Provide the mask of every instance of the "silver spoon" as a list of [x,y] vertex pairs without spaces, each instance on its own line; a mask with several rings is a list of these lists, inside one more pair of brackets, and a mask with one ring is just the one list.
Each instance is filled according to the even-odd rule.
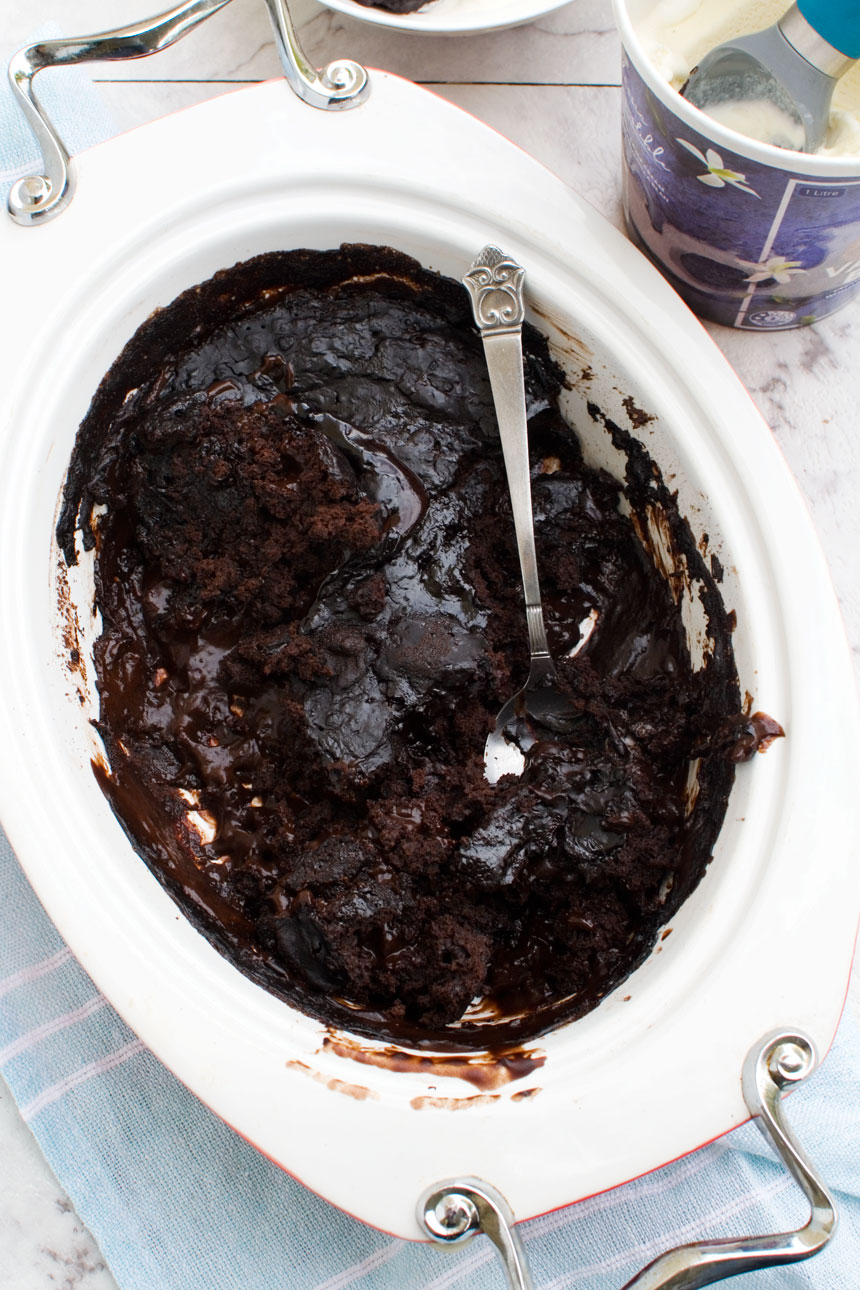
[[544,733],[558,734],[570,729],[580,715],[558,685],[557,672],[547,644],[537,567],[531,494],[522,346],[524,268],[495,246],[487,246],[481,251],[462,280],[470,293],[475,321],[481,333],[501,439],[515,527],[525,600],[531,664],[526,685],[504,705],[486,742],[484,756],[486,780],[494,784],[503,774],[521,775],[525,764],[524,752]]
[[710,51],[693,70],[680,93],[709,116],[748,136],[779,147],[811,152],[824,143],[832,99],[837,79],[852,67],[860,48],[860,15],[851,0],[804,0],[803,10],[795,3],[773,27],[725,42]]

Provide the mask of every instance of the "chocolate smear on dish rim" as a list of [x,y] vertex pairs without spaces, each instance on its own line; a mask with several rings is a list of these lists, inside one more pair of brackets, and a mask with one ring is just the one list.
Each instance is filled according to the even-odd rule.
[[[513,528],[484,359],[463,287],[389,248],[349,245],[333,251],[271,252],[221,272],[155,313],[133,336],[101,383],[76,439],[56,535],[67,566],[95,548],[95,589],[103,627],[93,650],[104,755],[93,771],[132,844],[198,929],[242,971],[280,997],[341,1031],[447,1053],[491,1047],[502,1064],[524,1042],[588,1011],[637,967],[705,871],[723,819],[736,765],[783,732],[770,718],[742,709],[727,614],[715,578],[644,445],[589,404],[628,462],[624,484],[584,462],[577,435],[558,410],[565,379],[540,332],[526,325],[524,345],[537,545],[551,645],[581,718],[571,738],[536,744],[521,778],[485,783],[482,745],[501,705],[523,682],[528,660]],[[703,658],[692,660],[684,614],[702,622]]]

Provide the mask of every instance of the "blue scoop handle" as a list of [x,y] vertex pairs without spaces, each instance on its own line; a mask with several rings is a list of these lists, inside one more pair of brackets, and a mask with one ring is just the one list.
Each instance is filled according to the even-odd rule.
[[797,0],[798,8],[801,14],[819,35],[846,57],[855,59],[860,58],[860,0]]

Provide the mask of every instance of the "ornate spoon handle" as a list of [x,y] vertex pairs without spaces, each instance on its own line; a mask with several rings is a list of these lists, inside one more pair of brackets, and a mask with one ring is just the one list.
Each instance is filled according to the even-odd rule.
[[497,247],[487,245],[479,254],[462,280],[470,293],[475,321],[481,333],[499,428],[513,513],[525,599],[531,658],[550,659],[544,625],[534,537],[521,333],[524,316],[524,268]]

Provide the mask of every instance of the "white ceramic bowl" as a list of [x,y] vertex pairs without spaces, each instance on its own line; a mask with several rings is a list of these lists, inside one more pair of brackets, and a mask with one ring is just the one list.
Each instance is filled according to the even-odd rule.
[[[776,1026],[802,1027],[826,1051],[839,1018],[858,916],[858,729],[849,656],[823,558],[793,480],[745,391],[706,334],[643,257],[557,179],[492,131],[438,98],[394,77],[374,72],[372,99],[357,111],[331,115],[303,106],[280,81],[241,91],[112,140],[80,158],[78,192],[67,212],[43,228],[25,229],[0,218],[5,307],[0,325],[0,727],[0,815],[32,884],[76,955],[132,1027],[190,1089],[261,1150],[333,1202],[380,1228],[417,1238],[414,1203],[427,1184],[461,1174],[482,1176],[506,1193],[518,1218],[529,1217],[627,1180],[698,1146],[745,1119],[739,1072],[748,1047]],[[64,624],[57,608],[55,514],[76,429],[104,372],[151,310],[236,260],[274,248],[335,246],[347,239],[389,243],[456,277],[488,240],[502,245],[527,266],[532,312],[574,381],[567,401],[589,459],[619,469],[619,458],[585,407],[592,399],[621,426],[630,426],[624,396],[655,417],[639,431],[680,498],[681,510],[725,565],[724,599],[737,613],[736,654],[742,687],[785,725],[789,737],[739,771],[712,866],[652,957],[591,1015],[536,1042],[547,1063],[527,1079],[483,1093],[455,1076],[366,1066],[323,1047],[325,1028],[254,986],[195,932],[132,849],[91,774],[92,728],[64,662]],[[91,593],[77,586],[79,616],[89,622]]]
[[571,0],[432,0],[413,13],[399,14],[360,4],[353,0],[321,0],[329,8],[353,18],[376,25],[422,34],[446,35],[451,34],[473,34],[523,25],[567,4]]

